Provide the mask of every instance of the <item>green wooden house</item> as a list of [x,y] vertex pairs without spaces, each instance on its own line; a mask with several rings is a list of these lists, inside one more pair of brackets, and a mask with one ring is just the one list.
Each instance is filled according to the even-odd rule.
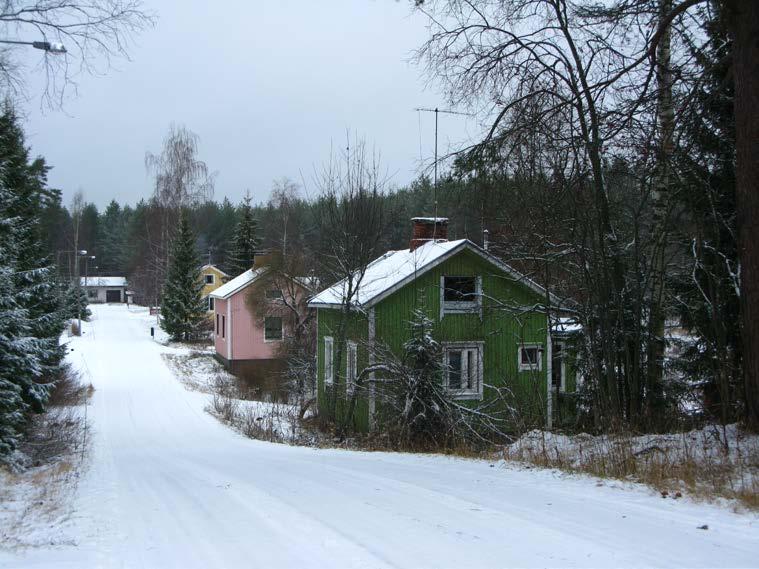
[[[345,391],[364,367],[371,363],[365,346],[380,341],[400,355],[411,332],[409,324],[416,309],[423,309],[434,322],[433,336],[442,344],[445,374],[442,380],[455,398],[468,401],[482,401],[494,396],[493,386],[507,387],[513,399],[510,404],[528,424],[550,427],[561,414],[560,400],[575,390],[575,376],[569,361],[565,330],[558,338],[553,338],[545,305],[559,305],[544,289],[469,240],[447,241],[447,218],[414,218],[414,230],[409,249],[387,252],[368,266],[352,300],[347,320],[347,343],[341,351],[341,361],[337,362],[337,332],[344,314],[346,282],[340,282],[314,296],[308,305],[317,310],[317,393],[320,413],[339,412],[328,405],[331,390]],[[372,427],[375,404],[370,398],[358,402],[354,418],[357,429],[366,430]]]

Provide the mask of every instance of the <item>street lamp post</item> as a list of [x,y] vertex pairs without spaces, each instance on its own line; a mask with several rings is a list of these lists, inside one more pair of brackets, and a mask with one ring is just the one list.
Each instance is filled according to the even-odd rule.
[[[86,291],[87,298],[89,298],[89,291],[87,290],[88,282],[88,262],[90,259],[95,260],[97,256],[91,255],[93,256],[85,256],[85,282],[84,284]],[[81,310],[79,307],[79,330],[81,335]],[[86,255],[86,250],[85,253]]]
[[29,45],[34,48],[39,49],[51,54],[58,55],[67,53],[66,49],[62,43],[42,41],[36,41],[28,42],[30,41],[7,40],[0,40],[0,43],[19,45]]
[[77,292],[77,312],[78,328],[77,335],[81,335],[81,280],[79,272],[79,258],[87,255],[87,250],[77,250],[75,256],[75,273]]

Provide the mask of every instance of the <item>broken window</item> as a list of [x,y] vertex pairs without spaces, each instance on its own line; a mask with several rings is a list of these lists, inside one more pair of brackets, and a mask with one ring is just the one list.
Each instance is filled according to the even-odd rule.
[[519,360],[519,371],[539,371],[542,369],[541,346],[537,345],[522,345],[519,349],[518,362]]
[[479,310],[481,294],[481,278],[474,276],[444,276],[442,279],[442,313],[471,312]]
[[449,344],[444,347],[445,381],[446,388],[458,398],[480,398],[482,394],[482,344]]

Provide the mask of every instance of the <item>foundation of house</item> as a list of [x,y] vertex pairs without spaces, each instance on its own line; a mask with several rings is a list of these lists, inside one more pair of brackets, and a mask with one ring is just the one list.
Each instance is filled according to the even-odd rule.
[[217,353],[215,357],[226,369],[240,380],[241,388],[249,390],[250,399],[286,402],[289,395],[286,383],[283,379],[283,373],[286,369],[285,362],[280,359],[234,360],[228,360]]

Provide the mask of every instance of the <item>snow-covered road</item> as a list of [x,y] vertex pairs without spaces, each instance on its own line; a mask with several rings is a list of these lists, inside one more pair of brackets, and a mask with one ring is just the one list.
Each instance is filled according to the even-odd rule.
[[185,390],[159,356],[169,349],[150,340],[144,317],[121,306],[96,306],[84,337],[73,342],[72,361],[82,366],[96,388],[88,413],[92,430],[91,465],[79,485],[66,531],[73,535],[78,545],[0,553],[0,566],[15,567],[438,567],[591,566],[595,567],[668,566],[738,567],[759,565],[759,523],[754,515],[736,515],[726,509],[659,497],[640,487],[621,489],[589,479],[484,462],[434,456],[307,449],[248,440],[232,432],[203,411],[207,396]]

